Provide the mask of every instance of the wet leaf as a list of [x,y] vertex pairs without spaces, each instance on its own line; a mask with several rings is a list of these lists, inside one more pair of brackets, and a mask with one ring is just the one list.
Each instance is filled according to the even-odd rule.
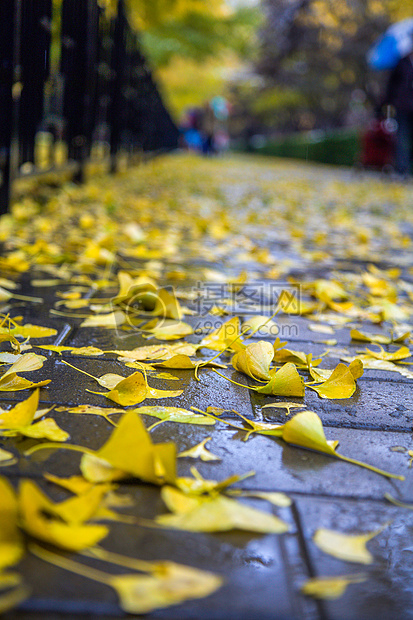
[[240,319],[237,317],[233,317],[218,328],[202,339],[199,345],[201,347],[223,352],[228,347],[232,350],[237,351],[243,348],[239,338],[237,338],[240,334]]
[[[355,378],[350,368],[341,363],[339,363],[328,379],[318,386],[308,385],[309,387],[317,392],[321,398],[336,399],[343,399],[350,398],[354,393],[356,389],[356,385]],[[354,371],[359,376],[360,368],[358,364]]]
[[283,533],[289,530],[289,526],[276,516],[252,508],[234,500],[221,495],[214,497],[188,496],[174,488],[165,486],[161,492],[162,498],[169,509],[174,511],[174,514],[167,514],[156,517],[156,523],[165,527],[197,532],[213,532],[235,530],[243,530],[262,533]]
[[0,572],[6,568],[15,564],[20,561],[24,553],[24,545],[22,536],[18,526],[18,504],[16,495],[13,488],[6,478],[0,476]]
[[195,354],[198,348],[198,345],[184,342],[180,343],[166,344],[151,345],[139,347],[132,350],[128,350],[108,351],[111,353],[115,353],[119,355],[119,361],[134,361],[157,360],[167,360],[177,355],[182,355],[191,356]]
[[145,331],[154,337],[159,340],[173,340],[183,338],[186,336],[193,334],[193,328],[188,324],[182,321],[165,320],[161,321],[151,329],[146,328]]
[[211,453],[206,447],[206,443],[212,440],[212,437],[207,437],[199,443],[191,448],[178,454],[178,457],[187,457],[196,459],[198,458],[205,462],[212,461],[219,461],[223,459]]
[[211,361],[191,360],[189,356],[181,354],[177,354],[165,361],[151,364],[155,367],[160,368],[183,369],[196,369],[201,363],[203,368],[208,366],[218,368],[225,368],[228,366]]
[[291,413],[291,409],[298,408],[303,408],[306,406],[305,405],[292,402],[276,402],[272,403],[269,403],[261,407],[262,409],[271,408],[279,408],[286,409],[286,415],[290,415]]
[[301,587],[301,591],[304,595],[311,596],[315,598],[330,600],[334,600],[341,597],[344,593],[349,585],[355,583],[361,583],[367,580],[367,575],[359,574],[352,574],[354,575],[326,577],[316,577],[308,579]]
[[259,315],[253,317],[242,323],[241,330],[244,333],[254,332],[260,335],[268,335],[273,336],[278,334],[279,328],[277,324],[269,317]]
[[109,329],[115,329],[123,325],[126,321],[126,315],[121,310],[117,310],[107,314],[92,315],[82,321],[79,327],[99,327]]
[[32,536],[61,548],[73,551],[77,551],[94,545],[108,534],[109,530],[105,527],[100,525],[88,525],[78,522],[69,522],[62,518],[62,506],[59,510],[59,504],[55,504],[38,488],[34,482],[24,479],[20,484],[18,498],[21,521],[21,527]]
[[114,469],[147,482],[151,482],[155,484],[162,484],[166,482],[174,482],[176,476],[175,472],[176,460],[176,448],[173,442],[153,444],[149,434],[145,428],[138,414],[133,411],[129,411],[123,415],[117,427],[103,447],[93,454],[83,454],[81,462],[81,469],[85,478],[92,482],[99,482],[115,479],[111,476],[103,479],[101,469],[96,469],[95,457],[104,461],[110,466],[107,470],[108,475]]
[[363,467],[386,477],[404,480],[404,476],[389,473],[380,469],[360,461],[341,455],[336,452],[338,441],[327,440],[325,436],[321,420],[315,412],[311,411],[305,411],[297,414],[283,425],[282,430],[282,439],[288,443],[301,447],[326,454],[358,466]]
[[1,448],[0,449],[0,467],[5,467],[10,466],[18,462],[16,456],[15,458],[14,454],[8,451]]
[[[217,575],[191,567],[163,561],[155,562],[145,562],[106,552],[102,549],[95,550],[91,556],[129,568],[141,571],[141,574],[137,573],[118,575],[112,575],[50,552],[35,545],[30,545],[30,551],[36,556],[59,567],[112,587],[118,593],[120,607],[126,612],[132,614],[145,614],[155,610],[169,607],[188,600],[206,597],[216,591],[223,583],[222,578]],[[150,573],[147,576],[142,572]]]
[[216,421],[211,418],[206,417],[205,415],[201,415],[185,409],[176,407],[158,406],[144,406],[134,409],[135,413],[142,414],[151,416],[163,421],[194,424],[201,425],[214,425]]
[[370,356],[376,359],[387,361],[391,361],[393,362],[400,361],[407,358],[411,356],[411,353],[408,347],[402,345],[397,351],[393,352],[388,352],[384,351],[384,349],[380,347],[381,350],[379,352],[371,350],[367,348],[366,351]]
[[270,378],[269,371],[271,362],[274,356],[274,349],[270,342],[260,341],[248,345],[243,349],[235,354],[232,359],[231,362],[235,370],[237,370],[255,379],[269,380]]
[[374,558],[365,546],[368,542],[384,530],[387,524],[377,530],[364,534],[346,534],[339,532],[322,528],[318,529],[315,533],[313,539],[314,543],[324,552],[337,558],[346,561],[367,564],[371,564]]
[[304,397],[304,382],[302,378],[298,373],[294,364],[290,363],[286,363],[277,371],[273,374],[268,384],[261,387],[255,388],[256,392],[270,395],[274,395],[294,397]]

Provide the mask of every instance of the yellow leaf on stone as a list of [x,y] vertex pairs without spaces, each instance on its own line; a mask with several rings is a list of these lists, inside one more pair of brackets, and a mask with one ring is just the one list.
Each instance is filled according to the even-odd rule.
[[186,423],[200,425],[215,425],[215,420],[204,415],[201,415],[185,409],[171,406],[156,406],[142,406],[133,410],[138,414],[148,415],[159,419],[160,420],[182,423]]
[[257,392],[270,395],[274,395],[294,397],[304,397],[304,382],[302,378],[298,373],[294,363],[286,363],[276,372],[272,376],[268,384],[261,387],[255,388]]
[[126,319],[126,315],[121,310],[117,310],[108,314],[92,315],[87,318],[81,323],[80,327],[100,327],[110,329],[115,329],[119,327],[125,323]]
[[183,316],[183,312],[178,300],[173,292],[172,293],[165,288],[161,288],[156,291],[156,300],[154,309],[153,314],[157,316],[161,316],[165,318],[168,318],[180,320]]
[[65,478],[59,477],[48,473],[44,473],[43,475],[45,479],[77,495],[83,494],[90,489],[94,484],[86,480],[83,476],[77,475]]
[[239,345],[241,340],[236,338],[240,335],[240,319],[237,317],[233,317],[218,328],[203,338],[199,345],[200,347],[215,350],[217,351],[224,350],[228,347],[232,350],[238,351],[243,347]]
[[205,462],[212,461],[218,461],[223,460],[209,451],[206,447],[206,443],[212,440],[212,437],[207,437],[199,443],[191,448],[182,452],[178,454],[178,457],[187,457],[196,459],[198,458]]
[[[162,487],[161,495],[168,508],[177,509],[176,495],[181,494],[181,503],[178,511],[173,514],[161,515],[155,518],[156,523],[165,527],[197,532],[212,532],[236,530],[243,530],[261,533],[286,533],[289,529],[288,525],[276,516],[263,512],[221,495],[214,497],[189,497],[170,487]],[[175,496],[173,501],[168,500],[172,492]]]
[[11,429],[28,426],[32,423],[38,406],[39,398],[39,391],[37,388],[28,399],[19,403],[10,409],[6,410],[0,409],[0,429]]
[[[29,548],[32,553],[43,560],[59,567],[112,587],[117,592],[120,607],[129,614],[147,614],[158,609],[166,608],[193,599],[203,598],[213,593],[223,584],[223,580],[220,576],[188,566],[166,561],[149,562],[123,556],[97,548],[83,554],[89,557],[98,558],[139,572],[117,575],[107,573],[74,561],[64,556],[55,554],[32,543]],[[146,575],[141,573],[150,573]]]
[[38,339],[57,335],[57,330],[53,328],[48,328],[41,326],[29,324],[25,324],[27,325],[16,326],[9,330],[3,327],[0,327],[0,333],[9,333],[15,337],[30,338]]
[[280,350],[277,340],[274,344],[274,362],[280,364],[291,363],[299,368],[303,368],[307,369],[313,366],[317,366],[321,362],[321,358],[313,360],[311,354],[305,354],[304,352],[281,348]]
[[338,441],[327,440],[325,436],[321,420],[315,412],[311,411],[305,411],[297,414],[283,425],[282,430],[282,439],[288,443],[307,449],[312,450],[326,454],[355,465],[368,469],[380,475],[390,478],[395,478],[400,480],[404,480],[404,476],[393,474],[352,458],[336,453]]
[[20,483],[18,496],[19,508],[21,519],[21,527],[32,536],[61,548],[73,551],[78,551],[95,544],[108,534],[109,530],[105,526],[95,525],[88,525],[65,522],[56,510],[56,505],[38,488],[34,482],[28,480],[24,480]]
[[300,588],[301,592],[305,595],[327,600],[332,600],[340,598],[344,593],[349,585],[355,583],[361,583],[367,580],[367,575],[359,574],[355,574],[353,575],[326,577],[316,577],[308,579]]
[[145,378],[140,372],[136,372],[124,379],[123,379],[116,384],[115,387],[108,392],[103,394],[107,398],[120,405],[126,407],[126,406],[135,405],[143,401],[147,396],[147,383]]
[[24,545],[21,533],[18,527],[18,507],[17,498],[14,489],[6,478],[0,476],[0,572],[4,569],[15,564],[20,560],[24,553]]
[[303,408],[306,406],[305,405],[292,402],[273,402],[275,403],[270,403],[262,406],[261,408],[263,409],[270,408],[279,408],[286,409],[286,415],[290,415],[291,411],[291,409],[298,408]]
[[1,448],[0,449],[0,465],[1,467],[5,466],[9,466],[14,464],[17,463],[17,458],[15,458],[14,454],[8,451]]
[[163,390],[151,387],[152,386],[147,385],[147,391],[146,398],[150,399],[154,399],[171,398],[176,397],[182,395],[183,390]]
[[128,473],[114,467],[106,460],[92,454],[84,454],[80,463],[80,469],[86,481],[96,484],[120,480],[129,477]]
[[321,398],[336,399],[343,399],[350,398],[354,393],[357,386],[352,372],[350,368],[341,363],[339,363],[328,379],[318,386],[308,385],[309,387],[317,392]]
[[[174,482],[176,475],[175,471],[176,463],[176,447],[172,442],[156,444],[152,443],[150,436],[142,422],[139,415],[132,410],[123,415],[117,427],[103,447],[93,455],[107,462],[111,467],[136,477],[144,481],[159,484]],[[86,454],[82,456],[83,465],[82,472],[87,479],[93,481],[90,476],[90,471],[86,472],[84,464],[90,462],[90,454]]]
[[259,341],[248,345],[245,348],[235,354],[232,359],[231,362],[235,370],[237,370],[255,379],[270,380],[269,368],[274,355],[274,349],[270,342],[263,341]]
[[193,369],[197,368],[201,363],[203,367],[209,366],[219,368],[226,368],[226,365],[208,361],[202,362],[199,360],[191,360],[189,356],[181,354],[177,354],[162,362],[153,363],[152,366],[160,368],[183,369]]
[[355,329],[350,329],[350,336],[353,341],[354,340],[364,342],[369,342],[381,344],[390,344],[392,341],[391,337],[379,334],[371,334]]
[[183,342],[181,343],[165,344],[151,345],[139,347],[131,350],[108,351],[111,353],[116,353],[121,357],[117,358],[121,361],[134,361],[157,360],[167,360],[176,355],[181,355],[191,356],[195,354],[199,345]]
[[52,381],[46,380],[35,383],[16,374],[16,373],[12,373],[0,378],[0,391],[18,391],[26,389],[31,388],[43,387],[47,385]]
[[43,364],[47,358],[41,355],[38,355],[32,352],[30,352],[19,356],[18,360],[9,368],[1,378],[2,379],[10,374],[21,372],[30,372],[42,368]]
[[387,352],[382,349],[378,352],[366,348],[366,352],[372,357],[376,359],[387,361],[391,361],[393,362],[400,361],[407,358],[411,356],[411,352],[407,346],[401,346],[397,351],[391,352]]
[[159,340],[173,340],[183,338],[194,333],[193,328],[189,324],[182,321],[166,320],[164,321],[160,321],[157,325],[150,329],[145,330],[154,337]]
[[[51,441],[64,442],[71,437],[69,434],[58,426],[54,419],[50,418],[47,418],[31,425],[14,429],[13,434],[18,433],[27,437],[38,439],[47,439]],[[7,432],[6,435],[10,436],[11,432]]]
[[316,531],[313,538],[314,543],[324,552],[337,558],[346,561],[367,564],[371,564],[374,558],[365,545],[373,538],[382,532],[386,525],[376,531],[364,534],[347,534],[327,529],[321,528]]

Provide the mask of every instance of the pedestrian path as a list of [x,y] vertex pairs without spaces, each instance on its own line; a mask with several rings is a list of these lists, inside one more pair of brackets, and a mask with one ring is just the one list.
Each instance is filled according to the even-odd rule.
[[412,337],[413,289],[413,184],[397,184],[377,175],[289,161],[232,156],[205,159],[179,154],[162,157],[113,177],[95,177],[83,186],[24,186],[10,214],[0,220],[1,375],[0,380],[0,607],[6,618],[119,617],[130,613],[150,618],[379,619],[412,617],[413,449]]

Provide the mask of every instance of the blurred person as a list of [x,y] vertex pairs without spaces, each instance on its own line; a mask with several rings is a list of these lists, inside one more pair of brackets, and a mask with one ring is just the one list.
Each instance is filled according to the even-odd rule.
[[390,105],[395,108],[397,125],[395,166],[398,174],[405,177],[411,173],[411,166],[412,160],[411,153],[413,142],[413,51],[408,56],[401,58],[391,73],[389,78],[385,95],[383,105]]

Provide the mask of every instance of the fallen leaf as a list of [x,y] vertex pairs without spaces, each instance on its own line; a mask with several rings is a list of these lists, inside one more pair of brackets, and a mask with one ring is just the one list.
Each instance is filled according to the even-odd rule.
[[235,530],[243,530],[262,533],[283,533],[289,530],[289,526],[276,516],[252,508],[234,500],[221,495],[214,497],[188,496],[172,487],[164,486],[161,491],[161,495],[168,508],[175,513],[157,516],[154,522],[165,527],[197,532],[211,532]]
[[327,577],[316,577],[308,579],[300,588],[302,594],[316,598],[328,600],[334,600],[340,598],[344,593],[349,585],[355,583],[361,583],[367,580],[367,575],[359,574],[352,574],[354,575]]
[[237,317],[233,317],[208,335],[199,343],[199,348],[206,348],[218,351],[223,351],[229,348],[232,350],[237,351],[242,348],[240,338],[239,340],[240,332],[240,319]]
[[235,354],[232,359],[231,362],[235,370],[239,371],[255,379],[270,380],[269,370],[271,362],[274,356],[274,349],[270,342],[263,341],[259,341],[248,345],[245,348]]
[[[350,368],[341,363],[339,363],[328,379],[318,386],[308,385],[309,387],[317,392],[321,398],[336,399],[343,399],[350,398],[354,393],[356,389],[356,385],[355,378]],[[358,372],[360,366],[357,366],[356,375]]]
[[215,420],[182,408],[162,406],[143,406],[133,410],[138,414],[148,415],[160,419],[158,420],[201,425],[215,425]]
[[206,443],[212,440],[212,437],[207,437],[199,443],[191,448],[178,454],[177,457],[187,457],[196,459],[198,458],[205,462],[212,461],[219,461],[223,459],[211,453],[206,447]]
[[296,397],[304,397],[304,382],[302,378],[298,373],[294,363],[286,363],[277,371],[273,374],[269,382],[265,385],[254,389],[259,393],[274,395]]
[[386,525],[377,530],[364,534],[347,534],[327,529],[321,528],[316,531],[313,538],[314,543],[324,552],[337,558],[346,561],[367,564],[371,564],[374,558],[365,545],[373,538],[382,532]]
[[18,526],[18,504],[16,494],[12,486],[6,478],[0,476],[0,575],[2,570],[19,562],[24,553],[24,545],[22,536]]
[[22,480],[19,485],[18,502],[21,519],[20,526],[32,536],[61,548],[73,551],[79,551],[84,548],[92,546],[108,534],[109,530],[105,526],[97,525],[87,525],[77,522],[68,522],[61,516],[62,508],[55,504],[30,480]]

